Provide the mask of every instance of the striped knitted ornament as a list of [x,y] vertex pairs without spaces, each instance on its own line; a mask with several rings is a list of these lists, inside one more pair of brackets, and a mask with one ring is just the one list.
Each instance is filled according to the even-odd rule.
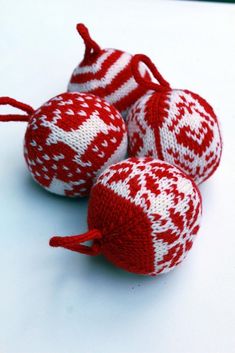
[[127,136],[125,124],[119,112],[112,106],[102,99],[89,94],[79,93],[63,93],[51,99],[35,111],[30,107],[7,97],[0,98],[0,104],[9,104],[26,111],[27,115],[6,115],[0,117],[0,121],[27,121],[28,124],[25,136],[24,147],[24,156],[30,172],[34,180],[47,190],[56,194],[70,196],[84,196],[88,194],[91,187],[99,174],[108,166],[125,158],[127,150]]
[[[218,121],[212,107],[202,98],[198,95],[187,90],[171,89],[169,83],[165,81],[149,58],[143,55],[137,55],[133,57],[132,64],[133,73],[137,82],[144,87],[153,90],[137,101],[130,111],[127,120],[129,143],[129,152],[131,156],[152,156],[166,161],[179,167],[199,184],[209,178],[214,172],[218,166],[220,161],[222,149],[222,141]],[[139,62],[144,62],[152,72],[160,84],[144,80],[141,76],[138,70]]]
[[[126,52],[114,49],[101,49],[99,45],[90,37],[88,30],[83,24],[78,24],[77,29],[85,44],[85,52],[84,57],[80,64],[74,70],[68,86],[68,91],[87,92],[102,97],[117,108],[121,113],[125,117],[129,109],[139,98],[145,94],[147,90],[143,87],[139,86],[133,77],[131,67],[131,61],[132,55]],[[140,72],[146,79],[150,77],[143,64],[140,64]]]
[[[201,215],[201,197],[196,184],[179,169],[163,161],[157,160],[150,157],[144,158],[130,158],[109,167],[102,173],[93,187],[91,193],[88,211],[88,232],[82,235],[63,237],[53,237],[50,241],[51,246],[60,246],[75,251],[91,255],[102,254],[115,265],[133,273],[149,275],[155,275],[169,271],[182,262],[192,245],[199,228],[199,223]],[[94,240],[91,247],[81,244],[88,240]]]

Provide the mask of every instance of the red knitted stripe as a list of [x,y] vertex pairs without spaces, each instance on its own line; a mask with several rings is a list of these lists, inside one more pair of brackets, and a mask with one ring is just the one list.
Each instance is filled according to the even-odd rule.
[[164,160],[163,155],[161,143],[160,127],[161,121],[160,122],[161,116],[161,112],[159,115],[159,112],[160,100],[165,98],[165,93],[164,93],[158,92],[160,93],[155,93],[149,101],[148,104],[147,108],[149,113],[145,115],[148,119],[149,124],[152,128],[154,132],[157,155],[159,159]]
[[[132,77],[131,64],[131,60],[114,78],[106,87],[99,87],[94,89],[89,90],[89,92],[97,96],[104,97],[114,93],[126,82]],[[95,79],[102,79],[108,70],[114,63],[114,62],[120,58],[123,52],[116,50],[112,55],[105,60],[100,71],[94,74],[92,73],[81,74],[73,75],[71,79],[71,83],[85,83],[90,80]],[[116,102],[113,103],[117,109],[121,111],[125,110],[135,101],[141,97],[146,91],[146,89],[138,85],[137,87],[127,94],[127,95]],[[146,80],[150,79],[150,74],[146,71],[144,77]]]
[[115,77],[109,84],[110,85],[106,86],[107,93],[105,94],[111,94],[113,93],[129,80],[132,76],[131,67],[131,63],[129,62]]
[[139,86],[136,87],[136,88],[129,92],[129,94],[128,94],[119,100],[114,103],[115,107],[121,112],[125,110],[132,105],[136,101],[146,93],[146,90]]
[[93,73],[91,72],[85,73],[81,73],[73,74],[70,82],[73,83],[85,83],[93,79],[102,79],[113,64],[120,58],[123,53],[123,52],[116,50],[102,63],[101,69],[97,72]]
[[[154,251],[152,243],[151,224],[141,207],[134,204],[118,195],[113,191],[100,184],[93,187],[89,204],[88,215],[88,225],[90,230],[95,227],[100,230],[103,236],[102,241],[101,250],[105,257],[117,266],[129,271],[140,274],[148,274],[154,272]],[[125,210],[120,219],[120,212],[113,212],[114,209]]]
[[[145,93],[145,90],[139,86],[138,86],[127,94],[127,95],[120,99],[119,99],[113,103],[109,102],[114,105],[117,110],[122,111],[126,110],[129,107]],[[92,90],[89,90],[89,93],[101,97],[106,98],[108,89],[110,90],[109,85],[104,88],[100,87]],[[112,90],[111,94],[116,92]],[[112,87],[112,82],[110,85],[111,89]]]

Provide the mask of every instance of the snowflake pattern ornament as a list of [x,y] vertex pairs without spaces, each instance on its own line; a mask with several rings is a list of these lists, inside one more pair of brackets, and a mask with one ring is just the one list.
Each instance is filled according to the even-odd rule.
[[[101,253],[115,265],[133,273],[149,275],[156,275],[167,272],[182,262],[192,245],[199,228],[201,213],[201,196],[195,183],[176,167],[163,161],[154,159],[150,157],[144,158],[130,158],[109,167],[101,174],[91,190],[88,212],[88,226],[89,230],[86,234],[64,237],[52,237],[49,244],[54,247],[62,247],[89,255],[97,255]],[[93,240],[92,246],[80,244],[89,240]]]
[[[145,94],[147,90],[136,82],[132,74],[131,63],[132,55],[126,52],[114,49],[101,49],[99,45],[93,40],[84,24],[79,23],[77,26],[77,30],[84,41],[86,47],[84,57],[81,62],[74,70],[68,86],[68,91],[71,92],[75,91],[80,92],[85,92],[94,94],[103,98],[116,107],[121,113],[123,117],[125,117],[129,109],[139,98]],[[146,79],[151,77],[150,76],[142,63],[139,68],[141,73]]]
[[[171,89],[169,83],[163,78],[149,58],[144,55],[138,54],[133,57],[132,62],[133,75],[138,83],[147,89],[152,89],[147,94],[136,102],[131,109],[127,118],[130,156],[152,156],[168,162],[180,168],[188,175],[194,179],[197,184],[201,183],[210,177],[219,165],[222,151],[222,141],[218,121],[212,107],[202,98],[198,95],[187,90]],[[138,67],[140,62],[145,63],[158,81],[159,84],[145,80],[140,74]]]
[[74,197],[75,196],[84,196],[88,195],[91,187],[99,174],[108,166],[125,158],[127,150],[127,136],[125,123],[120,114],[116,109],[104,100],[91,94],[83,93],[63,93],[51,99],[35,111],[31,107],[7,97],[0,98],[0,104],[8,104],[25,111],[28,115],[4,115],[0,117],[0,121],[27,121],[28,124],[25,136],[24,147],[24,155],[29,170],[34,180],[47,190],[56,194]]

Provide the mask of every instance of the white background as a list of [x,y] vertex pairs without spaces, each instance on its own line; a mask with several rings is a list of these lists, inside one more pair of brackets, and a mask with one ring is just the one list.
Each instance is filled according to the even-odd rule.
[[204,209],[201,230],[188,259],[173,272],[154,279],[130,274],[114,267],[101,258],[91,258],[64,250],[48,248],[48,240],[52,234],[75,234],[86,230],[87,200],[73,200],[54,196],[44,191],[32,181],[26,169],[22,152],[25,123],[0,124],[0,353],[213,353],[235,353],[235,314],[234,309],[235,287],[235,199],[234,195],[235,181],[235,101],[235,5],[190,2],[142,0],[58,1],[0,0],[0,95],[8,95],[37,107],[53,96],[66,90],[67,82],[74,67],[82,58],[84,47],[75,30],[76,22],[86,22],[92,34],[102,46],[119,48],[133,53],[142,52],[150,56],[173,87],[189,89],[199,93],[213,105],[221,121],[224,143],[224,150],[220,168],[212,178],[201,187]]

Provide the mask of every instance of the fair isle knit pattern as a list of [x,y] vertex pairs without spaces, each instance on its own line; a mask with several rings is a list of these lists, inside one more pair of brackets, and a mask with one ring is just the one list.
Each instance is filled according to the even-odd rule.
[[193,178],[198,184],[207,179],[216,169],[220,161],[222,146],[221,138],[217,119],[213,110],[209,104],[199,96],[187,90],[171,90],[166,92],[149,94],[137,102],[130,112],[127,120],[129,139],[129,150],[131,156],[151,156],[164,160],[181,168],[187,174]]
[[[78,24],[77,28],[84,41],[86,48],[85,56],[81,63],[74,70],[68,86],[68,92],[85,92],[94,94],[103,98],[118,109],[124,117],[126,116],[130,107],[142,96],[147,92],[147,90],[139,86],[133,77],[131,66],[132,55],[126,52],[114,49],[101,49],[92,39],[92,44],[90,43],[91,39],[88,31],[84,25]],[[140,64],[139,68],[142,75],[149,79],[149,75],[143,64]]]
[[192,245],[199,228],[199,224],[201,213],[201,199],[199,191],[193,181],[177,168],[165,162],[151,158],[130,158],[106,169],[100,176],[92,189],[88,213],[89,230],[96,229],[101,233],[100,250],[111,262],[128,271],[141,274],[155,275],[169,271],[182,262]]
[[[180,168],[198,184],[209,178],[217,168],[220,162],[222,150],[222,141],[218,121],[213,109],[206,100],[197,94],[187,90],[172,89],[169,83],[165,80],[149,57],[142,54],[138,54],[132,57],[132,69],[135,80],[144,87],[153,91],[148,93],[142,98],[137,101],[128,114],[127,121],[129,144],[129,150],[130,156],[140,156],[138,157],[151,156],[166,161]],[[151,72],[157,82],[146,80],[139,72],[139,63],[144,63]]]
[[25,136],[24,154],[29,169],[34,179],[47,190],[60,195],[73,196],[84,196],[88,194],[91,187],[99,174],[108,166],[125,158],[127,147],[127,137],[125,124],[120,114],[113,106],[101,99],[90,94],[76,93],[64,93],[53,98],[32,114],[30,118]]

